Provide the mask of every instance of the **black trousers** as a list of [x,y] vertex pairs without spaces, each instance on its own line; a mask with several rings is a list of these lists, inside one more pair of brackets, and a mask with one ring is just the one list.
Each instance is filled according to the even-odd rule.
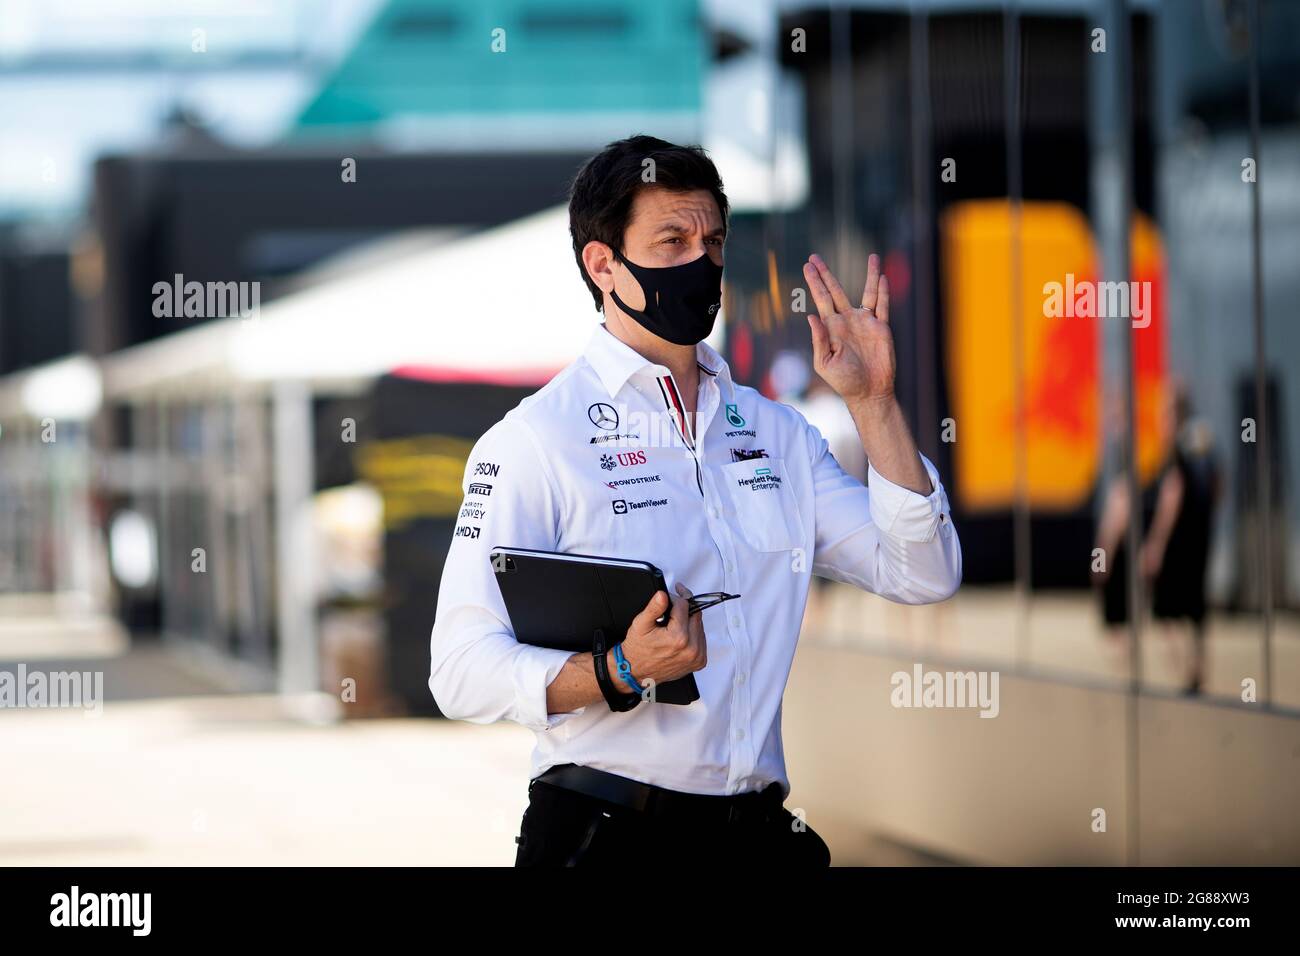
[[765,812],[748,814],[729,822],[713,819],[707,823],[690,817],[654,816],[537,780],[530,782],[529,803],[522,820],[515,867],[666,865],[704,865],[791,868],[827,867],[830,863],[829,847],[815,831],[782,806],[773,806]]

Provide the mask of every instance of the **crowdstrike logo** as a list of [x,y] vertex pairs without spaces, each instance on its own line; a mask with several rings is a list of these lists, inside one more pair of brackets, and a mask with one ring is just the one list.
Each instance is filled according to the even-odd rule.
[[642,476],[632,478],[609,481],[605,483],[609,488],[618,488],[623,486],[655,482],[661,481],[661,476],[657,474],[654,475]]

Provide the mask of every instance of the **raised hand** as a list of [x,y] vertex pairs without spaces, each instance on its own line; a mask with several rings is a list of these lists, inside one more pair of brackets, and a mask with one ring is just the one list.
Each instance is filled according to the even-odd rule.
[[802,270],[820,315],[809,315],[816,372],[842,397],[853,419],[869,463],[885,478],[925,496],[936,490],[926,471],[894,393],[896,361],[889,315],[890,300],[888,279],[881,273],[879,256],[873,254],[869,257],[867,278],[860,306],[854,307],[821,257],[812,255]]
[[821,257],[813,254],[802,269],[819,314],[808,316],[812,334],[815,370],[847,403],[863,400],[887,400],[893,398],[896,366],[892,333],[889,323],[889,282],[881,272],[879,255],[869,256],[867,278],[860,306],[854,307],[840,284]]

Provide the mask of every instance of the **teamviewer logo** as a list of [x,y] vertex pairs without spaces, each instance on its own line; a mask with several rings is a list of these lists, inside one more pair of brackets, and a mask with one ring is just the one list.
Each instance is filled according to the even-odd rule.
[[612,502],[612,506],[614,514],[626,514],[628,510],[627,502],[623,499],[619,499]]

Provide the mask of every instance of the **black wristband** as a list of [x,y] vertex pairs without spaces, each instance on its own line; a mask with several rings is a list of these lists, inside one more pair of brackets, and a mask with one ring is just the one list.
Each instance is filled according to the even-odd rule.
[[612,712],[622,712],[631,710],[641,702],[641,694],[620,692],[615,686],[608,672],[606,656],[607,649],[602,631],[596,630],[593,642],[593,662],[597,681],[603,695]]

